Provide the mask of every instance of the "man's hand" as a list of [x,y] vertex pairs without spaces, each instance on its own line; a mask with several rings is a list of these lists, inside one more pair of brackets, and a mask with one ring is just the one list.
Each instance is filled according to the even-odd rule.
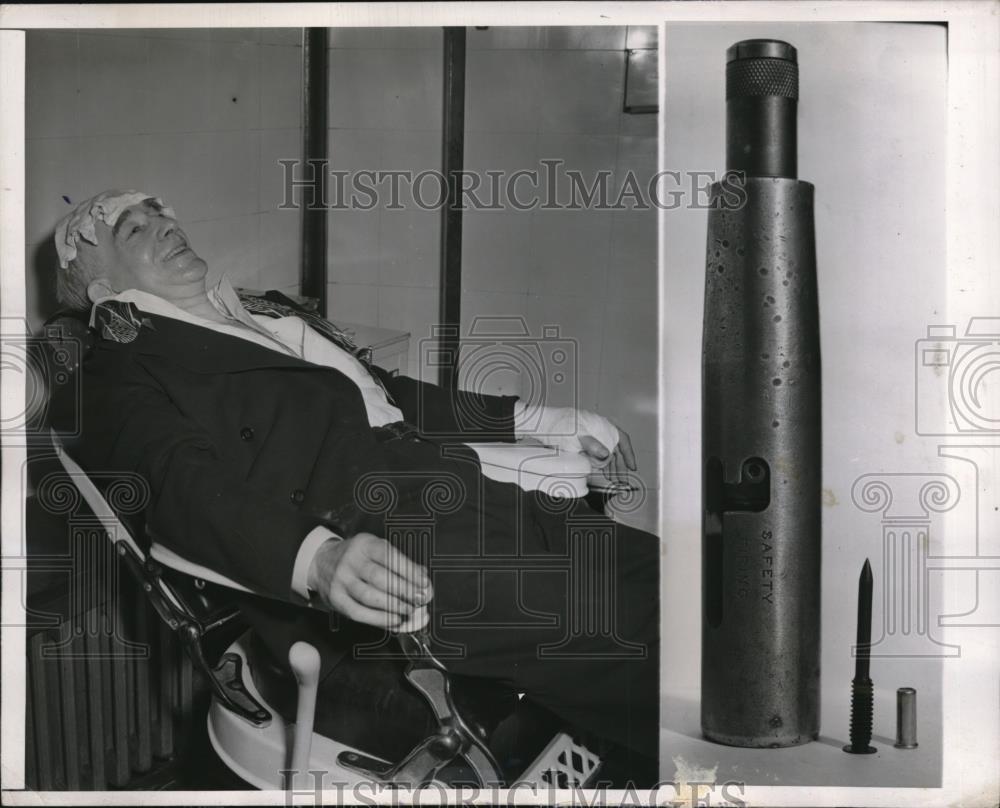
[[580,440],[582,452],[589,457],[594,465],[604,464],[602,470],[607,480],[624,478],[627,470],[637,471],[636,460],[629,436],[624,430],[616,426],[619,436],[619,440],[610,456],[607,448],[597,439],[589,435],[581,435]]
[[[417,609],[429,603],[433,595],[430,579],[425,568],[409,559],[384,539],[368,533],[358,533],[350,539],[325,541],[314,557],[308,571],[308,588],[316,593],[325,606],[355,621],[389,629],[416,630],[411,619]],[[420,609],[421,614],[426,618],[426,610]]]
[[514,405],[515,437],[532,437],[566,452],[578,452],[587,456],[594,471],[601,470],[607,480],[624,479],[628,470],[635,471],[637,466],[629,435],[603,416],[587,410],[568,407],[557,407]]

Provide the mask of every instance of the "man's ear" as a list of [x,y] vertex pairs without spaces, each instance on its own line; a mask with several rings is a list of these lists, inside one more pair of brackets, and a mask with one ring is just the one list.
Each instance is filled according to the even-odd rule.
[[101,278],[91,281],[87,288],[87,293],[88,297],[92,303],[102,298],[110,296],[116,293],[108,280],[104,278]]

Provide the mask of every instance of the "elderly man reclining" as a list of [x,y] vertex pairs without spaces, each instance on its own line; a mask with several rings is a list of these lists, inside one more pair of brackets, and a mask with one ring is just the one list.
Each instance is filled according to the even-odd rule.
[[[449,391],[363,364],[334,326],[287,307],[254,303],[250,312],[226,280],[206,289],[206,263],[192,250],[171,209],[143,192],[107,191],[80,205],[57,225],[58,295],[64,304],[90,313],[100,338],[83,367],[81,466],[90,470],[139,472],[153,493],[146,515],[148,529],[163,545],[266,596],[247,599],[244,608],[264,648],[279,661],[296,640],[307,639],[321,651],[321,703],[349,692],[359,667],[349,664],[360,644],[377,645],[387,631],[412,630],[429,614],[430,647],[459,677],[499,681],[569,723],[616,745],[638,767],[657,757],[658,540],[594,512],[578,500],[558,500],[484,477],[474,453],[457,442],[463,439],[513,441],[526,429],[619,470],[635,467],[629,438],[604,419],[586,411],[527,407],[515,398]],[[371,695],[372,721],[353,741],[375,754],[394,754],[393,735],[426,718],[397,686],[392,704]],[[613,536],[601,576],[566,569],[575,522]],[[372,678],[398,676],[398,669],[371,662]],[[578,434],[558,438],[559,422],[578,421]],[[581,593],[590,618],[573,611]],[[609,583],[583,591],[595,578]]]

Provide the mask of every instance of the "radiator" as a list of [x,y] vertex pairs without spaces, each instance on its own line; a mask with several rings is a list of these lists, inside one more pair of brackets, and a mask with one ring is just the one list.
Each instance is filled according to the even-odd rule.
[[[58,616],[29,612],[27,658],[26,751],[26,785],[33,790],[103,790],[126,787],[175,753],[178,738],[190,725],[195,682],[192,667],[175,634],[164,625],[146,599],[140,585],[109,555],[110,543],[100,526],[76,526],[73,532],[73,547],[85,556],[99,556],[92,567],[104,573],[83,576],[87,585],[69,585],[68,609]],[[71,553],[78,563],[81,555]]]

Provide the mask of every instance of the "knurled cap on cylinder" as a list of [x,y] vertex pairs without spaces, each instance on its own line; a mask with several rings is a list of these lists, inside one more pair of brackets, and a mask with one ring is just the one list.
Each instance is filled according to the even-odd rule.
[[748,177],[762,177],[797,178],[797,112],[799,89],[799,74],[796,49],[787,42],[771,39],[751,39],[737,42],[726,50],[726,166],[729,171],[741,172]]
[[798,100],[798,75],[797,52],[793,45],[779,40],[756,39],[739,41],[727,50],[726,85],[726,100],[741,97],[766,96],[776,96]]
[[765,58],[781,59],[797,64],[797,49],[789,43],[780,40],[768,39],[748,39],[736,43],[727,49],[727,63],[740,59]]

